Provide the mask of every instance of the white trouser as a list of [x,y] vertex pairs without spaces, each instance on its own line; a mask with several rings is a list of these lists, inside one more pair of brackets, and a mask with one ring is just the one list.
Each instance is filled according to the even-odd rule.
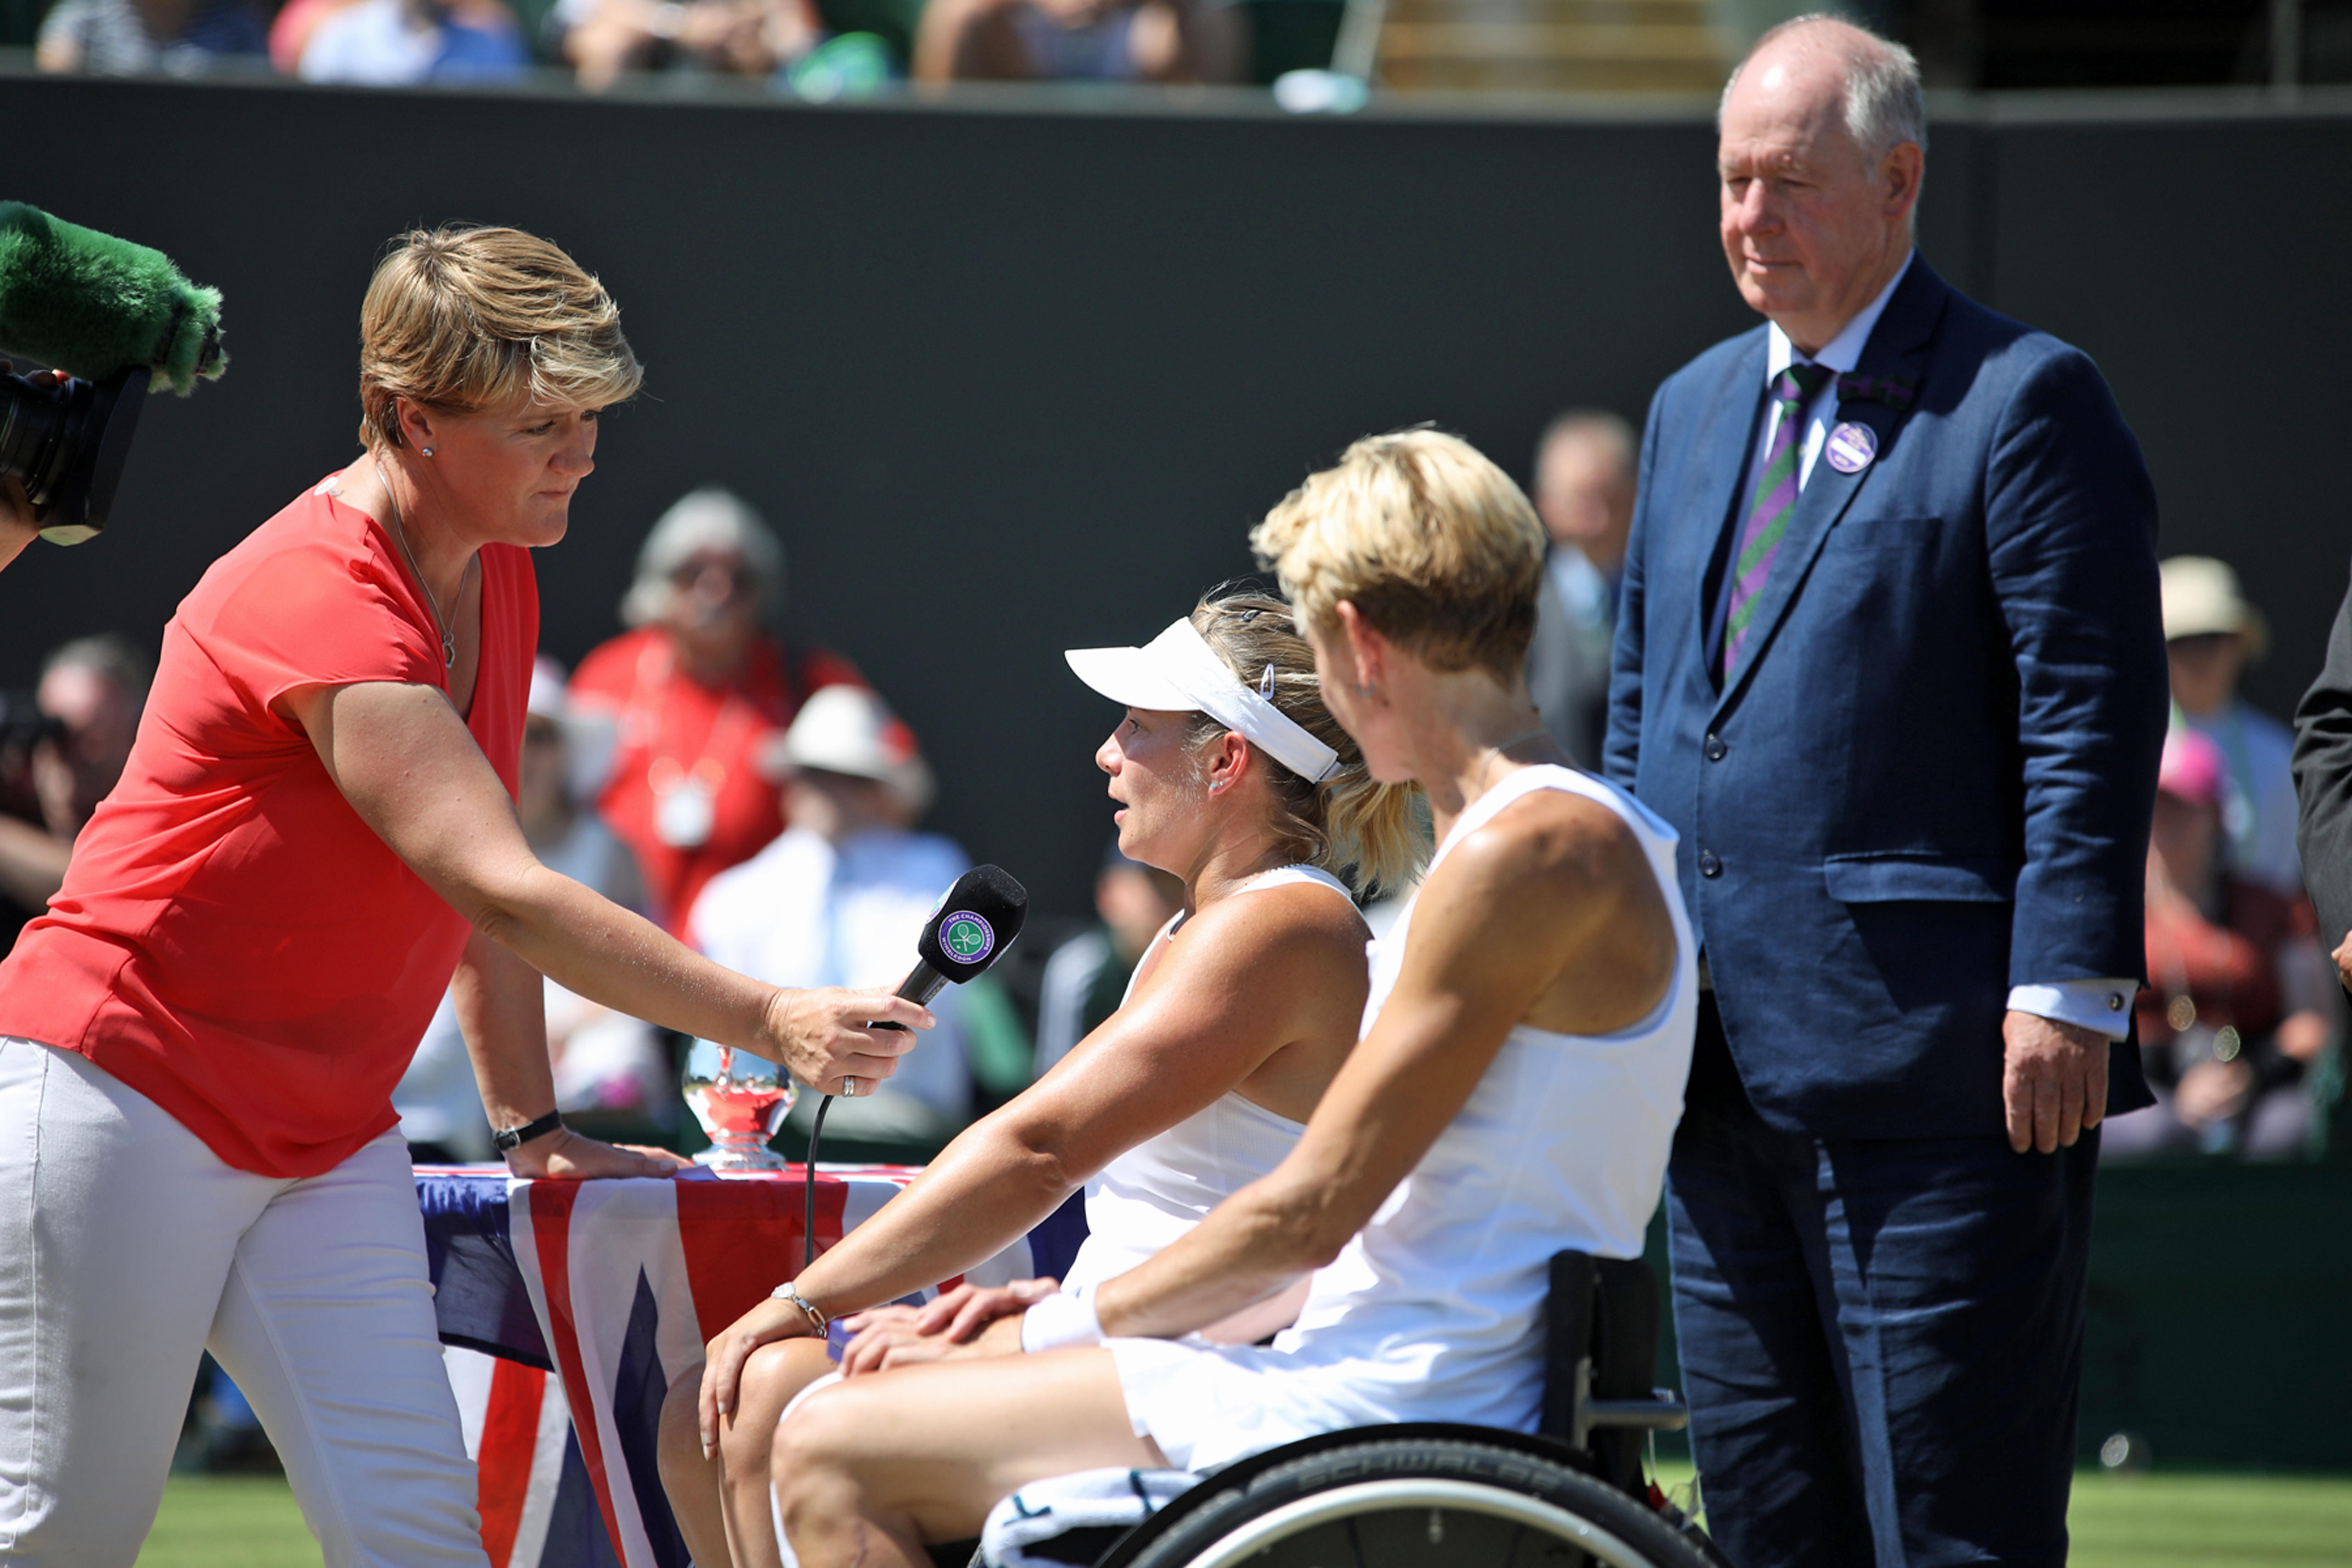
[[329,1564],[485,1565],[474,1503],[477,1488],[436,1337],[418,1210],[404,1145],[389,1132],[318,1178],[278,1180],[233,1169],[170,1114],[78,1055],[20,1039],[0,1038],[0,1560],[44,1568],[129,1568],[152,1526],[202,1350],[208,1346],[252,1404],[285,1463],[296,1497]]

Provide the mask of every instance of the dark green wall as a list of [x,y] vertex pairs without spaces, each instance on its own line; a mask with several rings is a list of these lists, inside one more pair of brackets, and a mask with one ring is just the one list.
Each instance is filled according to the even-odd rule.
[[[1594,402],[1639,416],[1657,380],[1707,342],[1748,325],[1715,247],[1709,130],[1703,117],[1298,121],[1239,107],[1195,112],[624,102],[18,79],[0,80],[16,136],[3,193],[162,247],[227,294],[233,370],[189,402],[150,405],[114,531],[79,551],[36,550],[0,583],[0,682],[24,683],[43,647],[104,626],[149,642],[209,559],[352,450],[355,307],[378,247],[401,227],[457,218],[511,222],[554,237],[610,282],[650,373],[646,397],[611,420],[569,541],[541,557],[549,648],[570,660],[608,634],[636,540],[666,502],[698,482],[734,484],[771,512],[793,552],[790,628],[855,657],[923,735],[945,784],[935,823],[1030,882],[1047,913],[1078,910],[1108,825],[1089,754],[1112,715],[1066,674],[1059,647],[1148,637],[1214,581],[1248,569],[1244,533],[1266,506],[1357,434],[1426,419],[1463,432],[1517,469],[1553,410]],[[1922,221],[1926,252],[1954,281],[2097,355],[2147,448],[2166,504],[2166,546],[2233,555],[2279,628],[2257,692],[2283,710],[2316,666],[2351,543],[2337,519],[2352,321],[2335,289],[2352,118],[2165,100],[2081,119],[2011,101],[1961,105],[1937,121]]]

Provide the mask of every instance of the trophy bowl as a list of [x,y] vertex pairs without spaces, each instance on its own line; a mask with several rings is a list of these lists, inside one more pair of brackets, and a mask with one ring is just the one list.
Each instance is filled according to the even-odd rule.
[[683,1079],[684,1097],[712,1145],[694,1157],[697,1163],[717,1171],[766,1171],[785,1169],[786,1162],[767,1146],[795,1102],[796,1090],[789,1077],[778,1064],[697,1037],[688,1052]]

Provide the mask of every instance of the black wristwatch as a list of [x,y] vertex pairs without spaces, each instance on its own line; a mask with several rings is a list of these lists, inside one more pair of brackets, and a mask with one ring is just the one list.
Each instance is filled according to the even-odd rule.
[[495,1131],[493,1141],[498,1150],[502,1152],[510,1152],[523,1143],[562,1128],[564,1124],[559,1110],[551,1110],[542,1116],[521,1125]]

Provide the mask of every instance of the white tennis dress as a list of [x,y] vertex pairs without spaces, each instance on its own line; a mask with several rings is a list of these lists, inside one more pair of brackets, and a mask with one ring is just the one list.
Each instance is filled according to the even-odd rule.
[[[1674,868],[1675,832],[1614,786],[1564,767],[1519,769],[1482,795],[1457,820],[1432,863],[1516,801],[1538,789],[1558,789],[1601,803],[1625,821],[1641,842],[1671,913],[1677,952],[1670,991],[1647,1019],[1611,1036],[1567,1036],[1519,1026],[1509,1034],[1461,1112],[1333,1264],[1315,1274],[1300,1320],[1266,1348],[1145,1339],[1108,1340],[1135,1431],[1154,1439],[1174,1467],[1201,1471],[1318,1432],[1372,1423],[1445,1420],[1532,1431],[1539,1412],[1548,1258],[1566,1247],[1610,1258],[1638,1258],[1662,1185],[1690,1058],[1698,996],[1694,947]],[[1414,914],[1410,904],[1375,951],[1366,1027],[1394,986]]]
[[[1229,1091],[1201,1111],[1118,1156],[1087,1184],[1087,1236],[1062,1284],[1066,1290],[1127,1272],[1193,1227],[1225,1196],[1272,1171],[1286,1157],[1303,1131],[1303,1125]],[[1297,863],[1260,873],[1234,889],[1235,895],[1304,883],[1324,886],[1353,905],[1344,883],[1318,868]],[[1163,928],[1154,945],[1183,918],[1181,914]],[[1136,981],[1131,977],[1122,1005],[1132,997]]]

